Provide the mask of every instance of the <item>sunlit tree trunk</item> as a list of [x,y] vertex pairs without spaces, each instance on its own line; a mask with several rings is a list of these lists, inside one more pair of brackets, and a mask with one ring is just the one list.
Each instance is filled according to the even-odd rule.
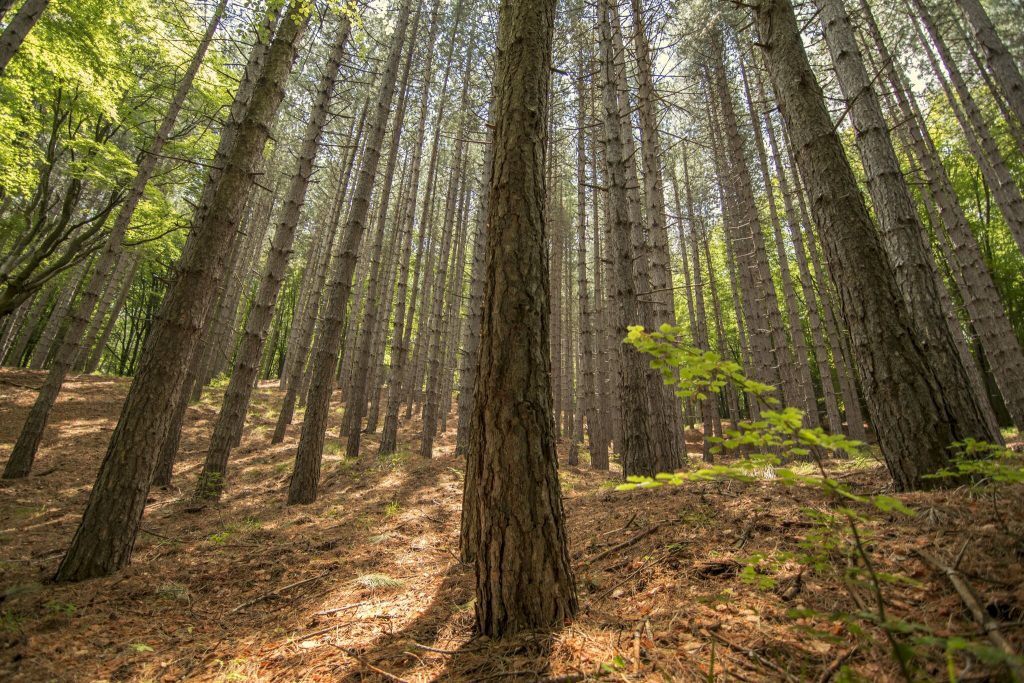
[[915,341],[911,318],[900,296],[896,282],[824,102],[824,97],[809,66],[795,15],[789,0],[765,0],[757,9],[757,22],[775,92],[794,147],[801,174],[808,186],[812,208],[850,332],[854,354],[883,456],[898,490],[914,489],[936,484],[924,477],[947,464],[950,443],[973,436],[975,425],[951,411],[947,391]]

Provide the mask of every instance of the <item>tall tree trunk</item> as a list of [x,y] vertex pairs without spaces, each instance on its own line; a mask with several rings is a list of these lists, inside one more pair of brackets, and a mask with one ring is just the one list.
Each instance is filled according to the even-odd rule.
[[159,448],[167,434],[167,419],[182,385],[205,318],[232,245],[249,187],[253,182],[274,119],[284,95],[284,87],[296,57],[298,42],[308,21],[303,2],[292,2],[277,32],[243,119],[238,122],[236,139],[222,169],[208,209],[196,210],[201,222],[194,225],[191,237],[183,254],[178,277],[164,299],[143,352],[138,371],[130,389],[78,529],[55,577],[59,581],[72,581],[107,575],[127,564],[141,522]]
[[1009,105],[1020,124],[1024,124],[1024,79],[1015,60],[1001,39],[980,0],[957,0],[973,30],[975,38],[984,51],[985,60]]
[[[32,350],[29,368],[35,370],[40,370],[47,366],[47,362],[55,345],[61,342],[61,333],[63,325],[67,320],[75,302],[76,295],[82,288],[90,269],[90,259],[85,259],[69,271],[60,295],[55,304],[48,314],[47,320],[39,339]],[[44,422],[38,426],[40,433],[45,425],[45,411],[42,415]],[[35,447],[26,454],[30,460],[34,455]]]
[[[408,297],[412,248],[412,233],[415,222],[421,160],[428,120],[429,88],[432,81],[434,50],[428,49],[423,78],[425,84],[420,105],[416,139],[414,146],[410,185],[413,191],[409,192],[401,222],[404,233],[401,271],[397,286],[397,300],[388,383],[388,398],[378,453],[384,455],[392,453],[397,449],[397,432],[399,412],[406,392],[411,331],[418,293],[418,275],[425,257],[424,245],[430,223],[429,215],[434,176],[431,168],[435,161],[436,144],[432,149],[416,247],[418,256],[411,274],[412,290]],[[461,17],[461,0],[456,7],[455,21],[450,36],[448,57],[441,88],[441,110],[434,119],[436,128],[440,128],[441,116],[446,95],[453,48]],[[432,10],[427,45],[433,45],[436,27],[439,2],[435,2]]]
[[487,243],[485,298],[482,322],[480,371],[478,375],[469,466],[479,473],[474,487],[465,489],[464,506],[476,507],[470,539],[474,547],[477,629],[486,636],[498,637],[527,629],[556,627],[574,615],[578,608],[570,562],[558,481],[548,359],[548,297],[545,249],[545,189],[544,184],[545,120],[555,8],[553,0],[503,0],[500,6],[495,73],[494,171],[489,188],[488,227],[493,231]]
[[972,323],[977,331],[1004,403],[1015,425],[1024,430],[1024,358],[1019,341],[1003,308],[999,295],[948,174],[939,157],[938,151],[914,99],[910,95],[905,82],[885,44],[878,26],[867,4],[861,1],[861,12],[887,76],[901,117],[908,121],[902,130],[909,141],[908,147],[928,179],[927,191],[933,196],[957,259],[948,265],[961,273],[964,281],[961,293]]
[[240,438],[253,388],[256,381],[262,349],[286,272],[306,195],[342,62],[350,28],[349,20],[343,15],[335,29],[334,42],[320,78],[294,171],[275,232],[253,307],[247,320],[243,339],[211,438],[204,465],[196,489],[196,496],[211,499],[219,498],[224,488],[230,451]]
[[[626,166],[622,143],[623,135],[619,110],[610,14],[615,11],[606,0],[601,0],[598,8],[603,72],[603,100],[606,137],[605,145],[610,231],[614,247],[612,260],[616,272],[615,283],[616,320],[614,330],[620,339],[625,336],[628,326],[643,322],[634,279],[634,251],[632,241],[633,226],[630,218]],[[678,456],[664,447],[654,432],[651,399],[661,399],[660,385],[655,396],[651,396],[646,357],[631,349],[627,349],[620,341],[619,345],[619,386],[623,396],[621,403],[623,438],[621,451],[624,475],[638,474],[652,476],[660,472],[672,471],[679,465]]]
[[954,412],[945,387],[916,342],[911,319],[903,301],[850,166],[826,108],[823,95],[810,67],[790,0],[765,0],[757,9],[757,22],[776,96],[792,140],[800,170],[811,191],[812,207],[850,331],[858,371],[867,397],[880,447],[898,490],[927,487],[936,483],[923,477],[947,465],[950,443],[974,436],[975,425]]
[[986,441],[998,441],[1000,437],[991,412],[982,409],[983,396],[976,394],[946,322],[947,312],[943,310],[936,280],[936,269],[919,215],[906,183],[889,134],[889,129],[861,56],[843,0],[817,0],[824,32],[841,90],[848,105],[856,143],[865,173],[869,192],[885,249],[910,316],[915,339],[943,391],[947,409],[952,412],[964,433]]
[[359,340],[354,359],[355,363],[354,371],[349,383],[351,388],[346,397],[346,408],[344,419],[347,425],[347,433],[346,456],[353,459],[358,456],[361,437],[361,423],[366,410],[366,395],[371,363],[371,347],[379,325],[377,311],[380,301],[382,247],[388,208],[406,109],[408,87],[412,65],[416,52],[416,46],[421,12],[417,12],[411,35],[409,52],[400,82],[400,92],[385,171],[378,216],[379,229],[370,251],[371,257],[366,309],[362,318],[363,332]]
[[348,140],[352,150],[343,176],[339,179],[331,209],[326,243],[311,279],[311,289],[302,315],[301,328],[292,330],[296,340],[292,353],[292,361],[287,386],[271,443],[276,444],[281,443],[292,420],[297,398],[302,395],[307,362],[317,325],[318,314],[321,309],[322,291],[333,260],[340,258],[340,253],[334,254],[339,227],[348,197],[348,188],[352,170],[354,166],[369,104],[368,99],[363,108],[353,135],[351,131]]
[[409,17],[411,0],[403,1],[386,63],[382,72],[380,88],[348,220],[329,288],[326,311],[321,326],[311,366],[311,378],[304,421],[288,492],[288,504],[306,504],[316,500],[324,441],[335,370],[341,349],[341,333],[359,251],[368,214],[383,142],[397,80],[399,63],[404,46]]
[[[965,135],[968,145],[976,159],[986,181],[991,188],[1008,228],[1020,251],[1024,254],[1024,197],[996,143],[978,105],[927,8],[921,0],[913,0],[913,5],[938,53],[940,65],[916,21],[912,22],[935,74]],[[943,66],[949,77],[948,81],[943,72]]]
[[[490,177],[493,161],[493,119],[487,129],[487,138],[483,160],[480,201],[478,206],[472,256],[470,295],[468,306],[468,319],[463,346],[463,364],[460,370],[460,381],[458,401],[458,423],[455,456],[467,457],[471,431],[476,379],[479,368],[480,331],[483,301],[484,275],[484,255],[486,250],[487,236],[486,216],[488,208]],[[489,110],[493,116],[493,106]]]
[[[587,207],[586,196],[587,174],[586,131],[587,119],[586,103],[589,99],[583,76],[586,64],[581,58],[578,70],[577,87],[576,183],[577,187],[577,242],[576,247],[579,306],[579,327],[580,331],[581,381],[577,392],[580,429],[573,441],[582,442],[583,438],[582,421],[585,417],[589,438],[589,447],[592,465],[595,452],[600,447],[594,433],[597,420],[597,398],[595,388],[593,311],[590,298],[587,271]],[[596,295],[593,302],[597,305]]]
[[779,267],[787,317],[793,349],[795,394],[802,400],[798,405],[805,413],[805,424],[810,427],[818,427],[820,423],[815,392],[810,372],[809,356],[802,324],[799,314],[799,307],[783,237],[781,225],[759,117],[752,98],[745,65],[741,57],[740,71],[745,99],[750,117],[758,163],[766,193],[772,230]]

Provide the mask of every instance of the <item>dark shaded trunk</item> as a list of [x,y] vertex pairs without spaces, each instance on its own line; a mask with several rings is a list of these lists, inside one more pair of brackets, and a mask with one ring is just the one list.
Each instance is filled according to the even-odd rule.
[[499,637],[526,629],[558,627],[578,611],[558,482],[549,367],[547,266],[545,252],[545,190],[544,181],[545,121],[555,7],[554,0],[504,0],[500,5],[495,74],[495,120],[493,172],[489,189],[486,273],[479,374],[477,380],[470,460],[477,473],[476,485],[465,490],[464,505],[475,507],[469,541],[474,548],[477,629],[486,636]]

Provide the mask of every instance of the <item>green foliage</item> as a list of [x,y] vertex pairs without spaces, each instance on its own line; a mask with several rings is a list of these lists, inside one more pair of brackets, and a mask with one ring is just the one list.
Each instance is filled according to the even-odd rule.
[[55,600],[51,600],[46,603],[45,607],[50,611],[70,617],[77,611],[77,607],[72,603],[65,603]]
[[[874,598],[873,609],[828,615],[830,619],[839,621],[856,637],[870,637],[861,624],[870,624],[882,632],[906,681],[915,678],[916,647],[943,648],[948,661],[956,652],[968,652],[992,664],[1010,661],[1002,651],[962,638],[937,637],[924,625],[893,618],[887,613],[883,590],[888,586],[918,584],[910,577],[877,570],[869,550],[870,531],[866,530],[873,515],[914,515],[914,511],[894,496],[856,494],[835,478],[829,477],[824,461],[831,456],[868,458],[865,445],[842,436],[803,427],[803,412],[792,408],[767,408],[779,404],[770,396],[774,388],[746,379],[737,364],[683,344],[681,330],[665,325],[658,332],[647,332],[640,326],[630,327],[626,343],[653,357],[651,367],[660,370],[666,383],[676,385],[676,395],[701,399],[720,392],[729,383],[765,406],[757,420],[741,421],[721,439],[715,439],[715,452],[732,451],[740,456],[735,462],[708,466],[694,471],[661,473],[654,477],[630,476],[617,490],[644,489],[697,481],[726,480],[749,482],[770,476],[783,485],[819,491],[830,504],[826,510],[804,509],[804,514],[815,524],[799,544],[800,553],[755,554],[747,559],[739,575],[745,581],[766,590],[775,587],[770,574],[787,559],[794,559],[818,574],[837,573],[842,582],[853,589],[863,589]],[[985,483],[1023,483],[1024,473],[1020,456],[1001,446],[969,440],[955,445],[956,453],[949,468],[931,476],[970,479],[976,487]],[[815,466],[805,472],[782,464],[809,459]],[[814,610],[790,610],[792,620],[819,616]],[[835,638],[832,634],[814,632],[815,637]]]
[[977,487],[988,483],[1011,484],[1024,483],[1024,457],[1001,445],[968,439],[963,442],[953,444],[954,454],[950,462],[950,466],[934,474],[924,476],[931,478],[951,478],[970,481],[972,486]]

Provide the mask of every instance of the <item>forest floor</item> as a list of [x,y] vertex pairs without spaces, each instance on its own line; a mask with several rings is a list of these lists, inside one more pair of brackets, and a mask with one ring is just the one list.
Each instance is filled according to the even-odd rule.
[[[304,507],[285,507],[284,498],[299,426],[278,447],[268,444],[281,392],[266,383],[257,392],[243,443],[233,456],[228,492],[221,503],[199,508],[189,501],[221,396],[214,389],[189,411],[173,488],[152,491],[131,566],[109,578],[58,586],[49,581],[75,529],[128,385],[128,380],[75,375],[65,384],[30,478],[0,483],[0,679],[11,681],[578,681],[826,681],[843,676],[879,682],[902,679],[882,632],[869,623],[876,604],[868,590],[844,580],[850,557],[842,530],[823,535],[804,510],[830,510],[821,493],[776,482],[697,482],[651,490],[615,491],[616,475],[563,464],[560,471],[580,600],[579,618],[562,629],[495,642],[473,637],[473,569],[457,560],[463,464],[453,454],[454,420],[429,461],[414,455],[417,422],[404,423],[398,455],[379,459],[376,434],[365,437],[361,458],[346,461],[334,433],[328,439],[318,502]],[[945,577],[919,559],[916,549],[927,549],[948,564],[959,555],[959,571],[1019,653],[1024,631],[1024,490],[1012,486],[897,495],[917,515],[866,513],[860,530],[877,573],[902,577],[881,584],[887,617],[917,624],[901,643],[922,635],[959,635],[981,645],[988,642]],[[0,373],[0,454],[6,457],[44,375],[3,369]],[[871,461],[836,463],[835,473],[856,493],[877,493],[887,488],[884,468]],[[916,679],[950,680],[943,650],[917,645]],[[1001,680],[1005,673],[961,652],[952,662],[960,681]],[[832,558],[819,569],[805,569],[793,556],[811,547]],[[691,457],[699,459],[699,433],[692,433]],[[742,570],[750,557],[760,554],[756,572]]]

